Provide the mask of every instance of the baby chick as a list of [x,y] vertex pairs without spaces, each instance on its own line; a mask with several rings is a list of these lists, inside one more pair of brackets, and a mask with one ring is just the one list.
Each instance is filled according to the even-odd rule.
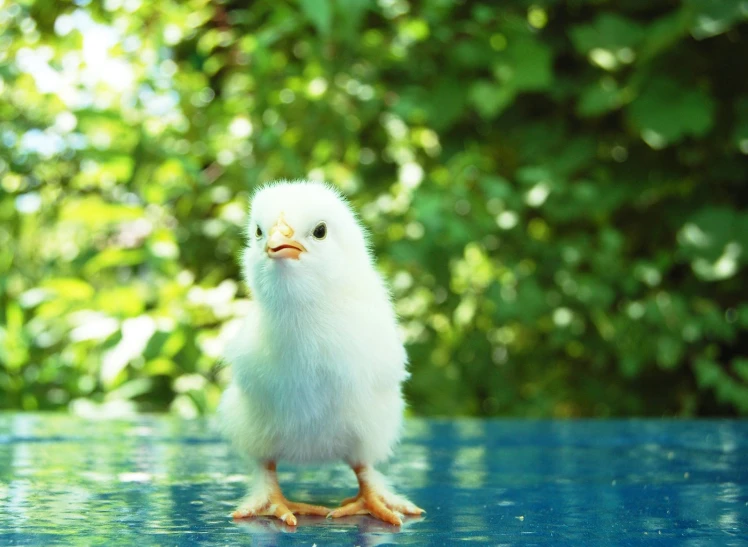
[[[363,229],[343,197],[331,187],[317,182],[278,182],[262,188],[253,196],[248,227],[248,243],[242,259],[243,274],[253,296],[253,306],[235,338],[226,347],[225,358],[233,368],[232,382],[223,395],[219,408],[220,425],[240,450],[258,464],[258,472],[249,494],[234,513],[235,518],[268,515],[294,526],[297,522],[294,514],[336,517],[367,513],[389,523],[400,526],[402,514],[419,515],[423,511],[403,497],[394,494],[373,466],[389,457],[401,433],[404,404],[400,386],[408,376],[406,369],[407,356],[401,341],[387,288],[374,266]],[[350,465],[358,477],[359,493],[336,509],[288,501],[283,495],[276,476],[277,461],[303,463],[342,460]]]

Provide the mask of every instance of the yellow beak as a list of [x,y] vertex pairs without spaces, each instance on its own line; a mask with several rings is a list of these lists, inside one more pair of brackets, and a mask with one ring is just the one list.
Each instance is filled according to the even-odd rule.
[[306,251],[305,247],[300,243],[292,238],[294,231],[285,221],[283,213],[282,212],[274,226],[270,229],[269,236],[265,250],[270,258],[287,258],[298,259],[301,253]]

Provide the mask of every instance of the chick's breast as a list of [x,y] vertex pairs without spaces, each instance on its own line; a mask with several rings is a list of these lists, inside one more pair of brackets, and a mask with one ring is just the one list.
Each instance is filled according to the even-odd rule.
[[352,463],[377,463],[389,455],[400,434],[404,403],[401,394],[401,383],[407,376],[405,369],[406,356],[386,293],[381,290],[374,290],[361,296],[342,298],[307,318],[296,317],[292,323],[298,327],[280,336],[277,318],[270,317],[268,310],[256,309],[227,351],[227,357],[234,369],[233,385],[225,392],[219,411],[224,428],[242,450],[254,459],[278,459],[296,462],[322,461],[342,459]]

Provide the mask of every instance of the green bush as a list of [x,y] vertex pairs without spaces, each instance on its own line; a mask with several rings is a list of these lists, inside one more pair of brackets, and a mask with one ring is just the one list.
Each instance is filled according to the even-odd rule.
[[25,0],[0,6],[0,408],[92,410],[97,402],[192,415],[213,409],[225,378],[218,362],[221,345],[248,302],[236,262],[250,189],[271,179],[309,177],[330,180],[348,194],[372,231],[380,263],[391,282],[408,343],[413,378],[406,389],[414,414],[535,416],[748,414],[745,279],[748,220],[744,187],[748,177],[748,75],[744,3],[706,0],[665,1],[547,0],[484,3],[447,0],[308,0],[273,2],[107,0],[101,4]]

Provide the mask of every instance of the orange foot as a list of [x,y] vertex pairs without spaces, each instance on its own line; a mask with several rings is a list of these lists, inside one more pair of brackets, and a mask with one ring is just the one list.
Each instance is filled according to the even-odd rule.
[[359,492],[357,496],[344,500],[340,507],[327,514],[328,518],[336,518],[345,516],[369,514],[385,522],[398,526],[402,524],[402,515],[421,515],[424,511],[403,497],[391,492],[387,487],[382,478],[374,469],[362,466],[354,467],[359,483]]
[[264,467],[264,472],[260,477],[252,493],[245,499],[237,510],[232,513],[233,519],[240,519],[261,516],[272,516],[291,526],[297,526],[295,514],[304,515],[312,515],[327,516],[331,510],[327,507],[289,501],[283,495],[277,480],[276,467],[274,462],[270,462]]

